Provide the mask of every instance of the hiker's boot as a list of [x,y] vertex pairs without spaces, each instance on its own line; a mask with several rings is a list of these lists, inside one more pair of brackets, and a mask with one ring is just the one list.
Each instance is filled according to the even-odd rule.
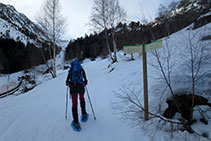
[[82,114],[81,119],[82,121],[86,121],[88,117],[88,113],[87,115],[86,110],[85,101],[81,101],[83,102],[80,102],[81,108],[81,112]]
[[79,123],[77,123],[73,122],[73,125],[76,130],[79,130],[80,128],[80,127]]

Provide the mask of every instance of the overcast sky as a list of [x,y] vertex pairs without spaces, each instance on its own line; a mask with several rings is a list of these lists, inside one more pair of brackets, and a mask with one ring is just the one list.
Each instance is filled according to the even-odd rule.
[[[80,37],[85,35],[86,34],[84,33],[89,34],[91,33],[90,28],[87,24],[88,24],[93,2],[93,0],[60,0],[61,5],[62,9],[62,13],[67,20],[67,29],[65,34],[65,38],[67,39]],[[128,18],[128,22],[132,21],[138,21],[139,17],[143,15],[141,11],[145,12],[145,16],[150,14],[153,19],[156,15],[159,4],[168,5],[173,1],[179,1],[177,0],[119,0],[120,4],[125,10],[127,12]],[[0,2],[1,2],[5,4],[10,4],[14,6],[18,12],[20,12],[24,14],[31,20],[35,22],[35,17],[40,9],[42,4],[45,0],[0,0]]]

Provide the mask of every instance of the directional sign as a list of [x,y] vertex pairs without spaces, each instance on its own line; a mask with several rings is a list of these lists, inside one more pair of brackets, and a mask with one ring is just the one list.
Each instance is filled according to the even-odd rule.
[[129,54],[134,53],[140,53],[141,55],[143,48],[142,50],[142,45],[136,45],[134,46],[124,46],[124,53],[128,54],[127,53]]
[[145,120],[148,120],[149,119],[148,106],[148,89],[147,72],[147,53],[145,52],[149,52],[157,49],[162,48],[162,40],[158,40],[158,41],[153,42],[149,44],[138,45],[134,46],[124,46],[124,53],[140,53],[138,54],[143,55],[143,79],[144,95],[144,102],[145,116]]
[[158,40],[158,41],[153,42],[149,44],[146,44],[145,47],[145,51],[148,52],[161,48],[162,48],[162,40]]
[[[135,45],[133,46],[124,46],[124,53],[128,54],[135,53],[139,53],[141,56],[143,53],[143,45]],[[149,44],[146,44],[145,47],[145,52],[149,52],[157,49],[162,48],[162,40],[158,40],[158,41],[153,42]]]

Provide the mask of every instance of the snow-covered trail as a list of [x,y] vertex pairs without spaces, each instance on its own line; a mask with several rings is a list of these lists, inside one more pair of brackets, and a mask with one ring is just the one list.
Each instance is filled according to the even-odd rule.
[[[74,132],[70,126],[72,120],[71,107],[71,103],[69,100],[68,119],[65,121],[65,115],[66,89],[65,82],[68,71],[58,70],[59,74],[57,78],[44,82],[31,91],[25,94],[17,96],[10,96],[0,99],[0,141],[82,141],[127,141],[150,140],[156,141],[165,140],[207,140],[203,138],[187,132],[175,131],[173,139],[172,138],[171,126],[160,124],[157,119],[141,124],[137,128],[132,128],[122,123],[119,119],[119,115],[114,114],[115,112],[112,102],[118,101],[113,91],[121,93],[121,88],[132,89],[135,94],[139,97],[141,102],[143,102],[142,75],[142,68],[141,59],[137,56],[135,61],[124,61],[129,57],[123,56],[123,52],[119,52],[119,62],[114,64],[111,68],[106,68],[110,62],[109,59],[98,59],[95,61],[84,61],[83,66],[86,72],[88,80],[88,88],[97,119],[93,121],[93,117],[87,96],[85,93],[87,111],[90,115],[87,123],[81,123],[82,128],[82,132]],[[151,110],[158,107],[160,108],[160,103],[163,111],[167,105],[163,97],[161,102],[160,102],[159,90],[163,91],[165,89],[164,85],[160,84],[160,80],[156,81],[152,78],[158,78],[159,74],[158,72],[148,65],[148,82],[150,111]],[[175,88],[187,90],[187,80],[184,80],[183,73],[177,69],[173,69],[173,73],[175,78]],[[178,41],[183,41],[182,38],[185,35],[189,36],[187,28],[179,32],[174,34],[168,39],[172,45],[177,45]],[[200,133],[204,133],[210,135],[210,123],[208,126],[202,125],[200,122],[194,125],[194,129]],[[198,90],[210,90],[210,77],[203,79]],[[180,65],[183,65],[183,58],[179,55],[180,51],[175,50],[173,58],[178,61],[179,69],[183,70]],[[206,31],[210,34],[210,23],[207,27],[195,30],[194,32],[202,32]],[[58,65],[62,60],[63,56],[61,54],[61,58],[58,58]],[[1,82],[5,81],[8,77],[2,77]],[[205,43],[210,48],[210,40]],[[110,74],[109,72],[113,66],[115,68]],[[153,61],[148,54],[148,60]],[[165,45],[160,51],[164,52]],[[168,92],[164,92],[166,93],[165,97],[168,98]],[[21,73],[15,74],[13,75],[17,77]],[[199,122],[200,116],[196,116]],[[80,109],[78,104],[79,114],[80,116]],[[42,82],[44,78],[41,77]]]
[[[64,118],[64,101],[65,91],[64,82],[65,74],[53,80],[44,83],[25,95],[23,95],[16,97],[9,97],[4,100],[0,101],[1,108],[0,109],[1,113],[0,118],[1,128],[0,140],[41,140],[58,140],[57,135],[62,134],[61,129],[60,131],[60,126],[67,127]],[[59,82],[62,85],[58,85]]]
[[[87,96],[85,96],[86,100],[87,110],[90,116],[88,122],[84,123],[81,123],[82,129],[81,133],[74,132],[70,126],[70,122],[72,121],[71,107],[71,103],[69,100],[68,111],[68,119],[66,120],[64,119],[65,109],[65,104],[66,88],[65,83],[67,72],[63,72],[56,78],[52,80],[46,82],[38,86],[31,91],[23,95],[17,96],[10,96],[0,100],[0,141],[25,141],[23,140],[31,141],[56,141],[60,140],[85,141],[99,141],[118,140],[127,141],[133,139],[132,129],[127,126],[126,124],[122,124],[114,113],[111,102],[113,98],[112,89],[111,89],[114,85],[105,73],[102,66],[98,67],[103,63],[98,64],[90,62],[84,65],[89,83],[87,87],[93,104],[97,120],[93,120],[91,109],[89,104]],[[80,116],[80,108],[78,104],[79,112]]]

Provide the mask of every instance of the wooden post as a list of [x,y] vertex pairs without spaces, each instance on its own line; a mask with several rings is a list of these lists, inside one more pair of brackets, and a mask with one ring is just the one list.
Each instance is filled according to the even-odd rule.
[[145,116],[145,120],[148,120],[149,119],[148,112],[148,89],[147,74],[147,56],[145,50],[145,46],[143,43],[143,80],[144,94],[144,102]]
[[146,52],[148,52],[159,49],[160,48],[162,48],[162,40],[158,40],[149,44],[146,44],[146,47],[144,43],[143,46],[139,45],[129,46],[124,46],[124,53],[139,53],[139,55],[143,54],[143,80],[144,96],[144,102],[145,116],[145,120],[148,120],[149,119],[149,115],[148,98],[148,90],[147,73],[147,56]]

